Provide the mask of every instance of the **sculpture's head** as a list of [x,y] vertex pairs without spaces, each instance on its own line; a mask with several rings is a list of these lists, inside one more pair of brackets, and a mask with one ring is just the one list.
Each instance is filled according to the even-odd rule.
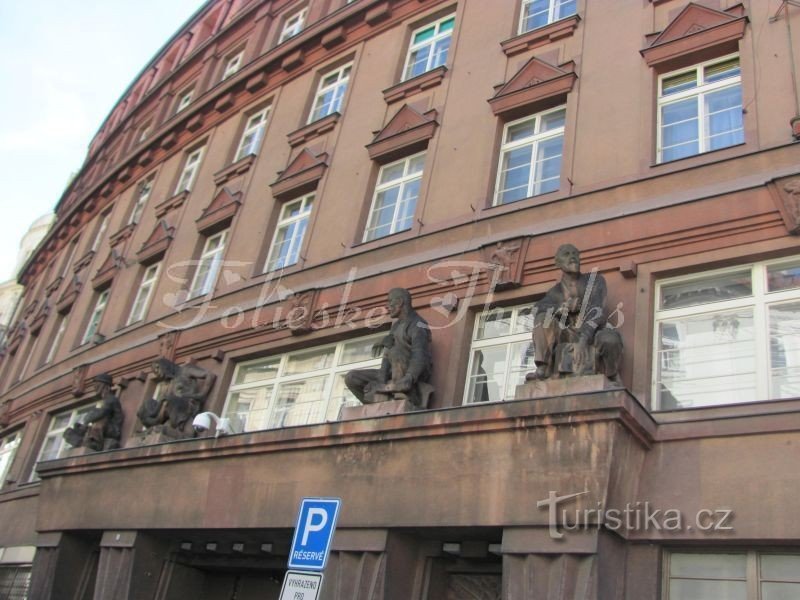
[[564,272],[578,274],[580,273],[580,252],[573,244],[563,244],[558,249],[555,256],[555,265]]
[[99,374],[93,378],[93,383],[96,394],[101,397],[107,394],[110,390],[112,386],[113,382],[112,377],[107,373],[104,372]]
[[392,318],[397,318],[408,313],[411,309],[411,297],[409,291],[403,288],[392,288],[388,294],[388,307],[389,313]]
[[175,376],[176,366],[173,362],[168,359],[161,357],[152,362],[151,367],[156,379],[157,380],[161,380],[173,378]]

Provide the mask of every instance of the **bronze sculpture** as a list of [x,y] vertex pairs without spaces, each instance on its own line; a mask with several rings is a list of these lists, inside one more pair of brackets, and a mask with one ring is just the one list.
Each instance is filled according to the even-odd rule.
[[163,357],[153,362],[152,367],[155,380],[161,384],[161,398],[146,399],[136,414],[146,428],[157,428],[164,436],[181,439],[193,436],[192,420],[201,410],[204,401],[214,383],[216,376],[207,370],[193,364],[179,365]]
[[407,289],[395,288],[388,292],[388,308],[390,316],[395,320],[388,335],[381,340],[379,346],[382,350],[382,361],[379,369],[359,369],[348,372],[345,378],[345,383],[352,393],[364,404],[370,404],[391,399],[405,399],[418,408],[425,408],[433,391],[430,381],[432,366],[430,329],[426,321],[412,308],[411,297]]
[[580,253],[576,247],[570,244],[559,246],[555,256],[555,263],[562,272],[561,280],[548,291],[544,298],[537,302],[534,319],[533,336],[536,370],[526,376],[526,380],[538,380],[572,375],[603,374],[613,381],[618,382],[620,360],[622,355],[622,340],[618,331],[608,327],[605,305],[607,290],[604,277],[596,272],[586,274],[580,272]]
[[65,431],[63,436],[67,443],[74,447],[85,447],[97,451],[119,448],[123,418],[122,408],[119,399],[112,391],[113,380],[108,373],[100,373],[93,380],[96,395],[100,398],[100,404],[86,414],[82,421],[76,423]]

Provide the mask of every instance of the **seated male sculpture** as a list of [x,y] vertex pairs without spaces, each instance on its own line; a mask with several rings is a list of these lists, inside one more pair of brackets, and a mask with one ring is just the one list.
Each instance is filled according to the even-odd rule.
[[536,303],[533,332],[534,356],[536,371],[528,374],[525,380],[537,380],[562,377],[568,375],[603,374],[617,383],[622,352],[622,340],[619,332],[608,327],[605,306],[607,292],[605,279],[599,273],[581,274],[580,269],[580,254],[577,248],[569,243],[559,247],[555,257],[555,264],[562,272],[561,280],[548,291],[544,298]]
[[100,403],[85,415],[81,421],[76,423],[65,431],[63,436],[67,443],[75,447],[86,447],[94,451],[98,451],[119,448],[123,418],[123,413],[119,399],[112,391],[112,377],[106,373],[100,373],[94,378],[93,383],[96,395],[100,398]]
[[155,381],[163,383],[161,397],[149,399],[144,402],[137,413],[142,424],[146,427],[160,426],[161,433],[171,438],[184,438],[193,436],[192,420],[201,410],[203,402],[214,383],[216,375],[198,366],[190,364],[180,366],[163,357],[153,362],[152,367]]
[[411,297],[407,289],[395,288],[388,292],[388,308],[390,316],[395,319],[390,331],[379,344],[382,349],[382,361],[380,369],[359,369],[348,372],[345,378],[345,383],[352,393],[364,404],[368,404],[393,398],[397,399],[404,398],[416,407],[425,408],[433,389],[429,382],[432,368],[431,349],[431,334],[427,322],[414,311],[411,305]]

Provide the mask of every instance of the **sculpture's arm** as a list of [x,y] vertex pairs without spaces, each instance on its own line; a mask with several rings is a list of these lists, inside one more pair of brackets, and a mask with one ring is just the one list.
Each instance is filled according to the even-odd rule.
[[403,379],[410,380],[410,383],[416,383],[423,373],[427,372],[430,368],[431,364],[431,336],[430,329],[424,321],[417,320],[412,323],[408,329],[408,334],[411,339],[411,354],[408,367],[405,375]]

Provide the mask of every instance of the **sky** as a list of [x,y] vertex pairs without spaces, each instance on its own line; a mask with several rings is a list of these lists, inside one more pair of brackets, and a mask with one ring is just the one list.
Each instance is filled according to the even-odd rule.
[[0,282],[13,278],[19,242],[33,221],[54,209],[72,174],[81,168],[90,141],[123,92],[159,49],[195,11],[204,4],[204,0],[32,0],[27,2],[0,0],[0,181],[3,185],[0,201]]

